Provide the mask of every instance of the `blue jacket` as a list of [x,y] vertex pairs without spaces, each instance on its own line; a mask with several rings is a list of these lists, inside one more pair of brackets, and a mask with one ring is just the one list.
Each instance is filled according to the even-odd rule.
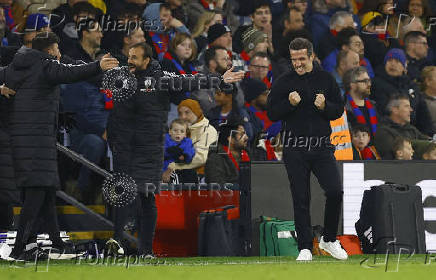
[[[192,160],[195,154],[195,149],[192,142],[191,138],[186,137],[179,143],[171,139],[171,138],[168,132],[165,136],[165,145],[164,162],[163,171],[167,170],[168,166],[171,162],[182,163],[191,163]],[[180,155],[184,155],[184,161],[179,160]]]
[[105,103],[104,94],[100,92],[99,88],[95,85],[88,82],[80,82],[78,83],[70,84],[61,86],[61,103],[65,112],[71,112],[76,113],[74,117],[76,128],[85,134],[94,134],[102,136],[106,128],[109,114],[109,111],[105,109]]
[[[337,56],[340,50],[336,49],[330,53],[322,62],[322,66],[324,70],[331,73],[336,67]],[[366,65],[361,65],[363,66],[367,69],[369,77],[372,79],[375,76],[373,68],[370,62],[367,58],[364,57],[363,59]]]

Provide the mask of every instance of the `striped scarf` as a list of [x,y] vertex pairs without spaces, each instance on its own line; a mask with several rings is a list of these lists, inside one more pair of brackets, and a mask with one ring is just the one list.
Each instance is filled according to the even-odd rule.
[[[371,127],[372,135],[375,136],[375,132],[376,134],[378,119],[377,121],[376,111],[374,107],[367,97],[363,100],[365,101],[365,106],[367,109],[369,114]],[[362,112],[359,107],[358,107],[349,93],[346,93],[347,98],[353,110],[353,114],[355,115],[358,122],[365,125],[367,124],[367,122]]]
[[[231,152],[228,147],[229,146],[223,146],[224,151],[225,151],[230,159],[233,163],[235,167],[238,171],[240,170],[238,162],[236,160],[233,156]],[[250,160],[250,159],[246,151],[244,150],[242,150],[241,153],[241,162],[249,162]]]
[[150,30],[149,34],[152,40],[153,45],[158,56],[159,60],[161,60],[168,49],[169,43],[172,38],[173,37],[171,33],[169,34],[158,33],[152,32]]
[[[186,72],[177,60],[168,52],[166,52],[163,57],[171,61],[175,66],[179,73],[180,74],[182,75],[187,74]],[[194,75],[198,73],[198,72],[195,68],[190,62],[188,65],[190,69],[191,73],[190,74]],[[189,92],[185,92],[186,97],[188,97],[192,94]]]
[[247,102],[246,101],[245,106],[249,111],[250,111],[256,115],[256,116],[261,122],[263,126],[263,130],[265,131],[274,123],[268,118],[267,113],[267,111],[259,111]]

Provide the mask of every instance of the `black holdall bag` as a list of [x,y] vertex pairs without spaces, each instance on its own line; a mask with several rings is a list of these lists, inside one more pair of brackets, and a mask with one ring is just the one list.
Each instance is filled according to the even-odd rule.
[[198,256],[241,256],[242,242],[239,227],[239,208],[233,205],[229,205],[219,208],[202,211],[199,216],[198,245]]
[[422,195],[421,188],[417,186],[389,183],[378,186],[374,186],[364,192],[360,214],[360,218],[355,225],[356,231],[361,242],[363,251],[366,254],[376,253],[383,254],[388,252],[397,254],[401,252],[412,254],[421,254],[426,253],[425,234],[423,212]]

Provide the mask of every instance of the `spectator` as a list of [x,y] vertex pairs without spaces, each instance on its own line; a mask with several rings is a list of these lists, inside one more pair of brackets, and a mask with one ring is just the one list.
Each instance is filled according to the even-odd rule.
[[283,44],[285,36],[289,33],[305,29],[305,24],[303,20],[303,14],[298,8],[293,7],[286,11],[281,21],[281,25],[277,28],[274,29],[273,37],[274,41],[273,42],[275,50],[279,49],[281,44]]
[[[240,55],[232,50],[232,39],[231,30],[226,26],[220,23],[216,23],[209,28],[208,33],[208,47],[206,48],[213,47],[222,47],[226,49],[234,67],[236,71],[245,71],[246,69],[245,63],[240,56]],[[198,60],[201,65],[204,65],[205,61],[204,57],[206,49],[204,50],[199,56]]]
[[377,12],[385,16],[394,14],[395,10],[394,0],[374,0],[370,1],[366,0],[363,5],[361,9],[359,11],[359,15],[363,18],[365,14],[369,12]]
[[[192,31],[192,36],[195,40],[197,45],[198,52],[200,53],[206,48],[208,44],[208,40],[207,38],[209,27],[210,27],[215,24],[218,23],[222,24],[223,18],[221,13],[214,11],[210,12],[208,11],[204,11],[206,12],[202,13]],[[230,49],[231,51],[231,46]]]
[[147,6],[142,16],[144,19],[152,23],[156,31],[149,31],[147,35],[147,41],[153,48],[154,57],[159,59],[161,61],[164,55],[168,50],[169,45],[170,41],[174,38],[176,33],[185,33],[190,34],[190,32],[182,22],[171,15],[171,7],[166,3],[153,3]]
[[201,20],[202,16],[206,13],[219,13],[223,12],[223,7],[226,1],[224,0],[215,1],[211,0],[196,0],[192,1],[188,1],[186,9],[187,11],[188,20],[187,25],[191,30],[195,29],[194,27],[198,25]]
[[347,112],[347,117],[352,127],[358,124],[365,125],[373,138],[377,132],[378,119],[376,107],[373,101],[369,99],[371,92],[371,80],[365,68],[360,66],[347,71],[344,76],[344,87],[346,91],[346,103],[345,107]]
[[[62,106],[64,111],[74,113],[74,127],[70,130],[71,148],[81,154],[87,159],[97,164],[100,164],[106,152],[107,140],[107,134],[106,130],[110,110],[112,107],[106,103],[105,96],[100,90],[101,82],[101,75],[87,81],[62,86],[61,91],[61,98]],[[92,62],[97,60],[96,55],[100,48],[100,42],[102,35],[98,23],[91,20],[81,21],[81,27],[78,32],[80,43],[77,48],[71,50],[67,55],[76,60],[80,60],[84,62]],[[92,196],[93,191],[92,186],[92,171],[85,166],[81,166],[76,189],[74,185],[67,184],[68,192],[75,195],[77,199],[85,203],[93,203]]]
[[422,32],[416,31],[411,31],[405,35],[404,41],[405,43],[405,51],[407,59],[407,74],[412,81],[418,82],[422,71],[425,66],[431,65],[427,58],[429,46],[428,45],[426,36]]
[[369,12],[364,14],[362,18],[362,26],[361,39],[363,40],[365,48],[365,56],[371,63],[371,64],[375,70],[382,63],[386,54],[390,48],[399,48],[400,46],[398,40],[392,37],[387,32],[385,25],[386,21],[383,17],[383,15],[377,12]]
[[[320,41],[329,33],[329,28],[331,31],[331,27],[329,25],[330,18],[338,11],[344,11],[351,12],[350,8],[346,0],[312,0],[313,8],[313,12],[310,19],[311,29],[315,47],[316,50],[319,50],[320,45]],[[350,26],[352,22],[350,22],[345,25]]]
[[251,15],[252,23],[251,25],[244,25],[239,27],[236,31],[233,36],[233,48],[237,53],[241,53],[242,51],[246,50],[244,42],[244,34],[249,30],[255,30],[262,31],[265,35],[266,33],[268,50],[272,55],[274,52],[272,45],[272,28],[271,21],[272,19],[270,5],[268,0],[254,0],[254,7],[253,11]]
[[347,51],[343,50],[338,53],[337,58],[337,63],[336,67],[331,73],[335,79],[340,89],[342,97],[345,93],[345,89],[343,83],[343,79],[344,75],[347,71],[351,69],[359,66],[359,55],[355,52],[351,50]]
[[114,14],[106,15],[107,22],[105,22],[104,34],[101,45],[103,49],[112,50],[121,50],[123,47],[123,40],[127,32],[139,29],[139,27],[151,29],[153,28],[153,23],[143,22],[140,21],[143,10],[138,9],[138,5],[131,3],[127,3]]
[[115,48],[110,52],[112,56],[116,58],[119,62],[120,66],[127,66],[128,64],[128,53],[131,46],[138,43],[145,42],[145,37],[142,28],[138,27],[138,28],[129,29],[125,32],[124,33],[122,41],[122,47],[119,49]]
[[421,86],[422,84],[422,90],[424,94],[424,99],[426,103],[430,113],[433,126],[433,130],[436,131],[436,66],[428,66],[423,69],[421,76],[422,81]]
[[412,17],[418,18],[421,22],[426,30],[429,26],[431,17],[434,15],[431,7],[428,0],[408,0],[406,4],[406,7],[403,7],[406,13],[407,13]]
[[370,132],[367,126],[360,124],[356,124],[351,130],[352,141],[353,147],[353,160],[380,160],[380,157],[377,152],[374,146],[370,145],[369,144],[371,140]]
[[414,152],[411,141],[407,139],[400,136],[396,138],[395,138],[392,150],[393,150],[394,155],[396,160],[412,160],[412,159]]
[[248,29],[247,31],[243,33],[242,39],[243,43],[243,50],[241,53],[241,58],[245,61],[246,65],[249,65],[251,57],[256,53],[261,52],[262,52],[266,53],[268,49],[268,43],[267,41],[268,39],[266,34],[256,29]]
[[27,18],[25,28],[23,31],[23,38],[22,36],[23,45],[28,48],[32,48],[32,41],[35,37],[38,32],[49,32],[51,31],[49,25],[49,19],[46,15],[36,13],[38,14],[31,14],[27,16]]
[[430,137],[421,133],[417,128],[410,123],[412,109],[408,95],[396,95],[391,97],[387,107],[388,112],[390,112],[389,116],[384,120],[378,128],[375,137],[375,146],[381,157],[384,160],[394,159],[395,155],[393,152],[393,147],[395,139],[399,136],[409,139],[413,142],[419,143],[417,140],[430,140]]
[[187,12],[182,5],[184,1],[182,0],[164,0],[165,3],[170,7],[171,13],[172,16],[181,22],[182,22],[183,25],[187,26],[188,19]]
[[234,99],[237,92],[237,87],[227,87],[220,89],[216,89],[215,94],[215,101],[217,106],[210,110],[207,114],[208,119],[210,120],[210,124],[214,126],[218,131],[220,125],[227,120],[237,119],[241,119],[250,142],[262,131],[262,125],[253,113],[246,111],[245,108],[238,106],[237,102]]
[[79,44],[69,47],[64,53],[75,60],[81,60],[87,62],[95,61],[100,50],[101,40],[103,36],[101,27],[98,22],[92,19],[88,19],[80,21],[78,31],[77,30]]
[[365,67],[368,71],[370,78],[374,78],[374,71],[371,64],[368,59],[364,57],[364,44],[358,33],[355,29],[351,28],[346,28],[337,33],[336,39],[337,49],[333,50],[322,62],[322,65],[325,71],[331,72],[336,66],[337,55],[340,50],[352,50],[359,54],[360,65]]
[[60,34],[64,28],[67,23],[75,22],[74,15],[74,10],[73,6],[77,3],[82,2],[87,2],[87,0],[67,0],[67,3],[61,5],[55,9],[51,12],[52,16],[50,20],[50,26],[53,31],[57,34]]
[[[305,23],[308,22],[309,9],[308,8],[309,5],[308,0],[288,0],[287,3],[287,7],[290,9],[295,8],[301,12],[299,13],[302,13],[304,17],[304,21]],[[286,1],[282,1],[285,2],[286,2]]]
[[87,2],[79,2],[72,5],[72,10],[73,20],[69,22],[65,22],[61,30],[57,25],[52,26],[55,28],[54,32],[59,36],[60,40],[60,49],[61,53],[69,52],[73,49],[76,48],[79,43],[78,31],[81,27],[79,26],[79,22],[85,23],[90,19],[97,20],[99,11]]
[[409,96],[411,107],[412,105],[411,123],[423,133],[429,135],[433,135],[434,132],[431,121],[431,117],[423,97],[418,87],[406,74],[406,57],[404,53],[401,49],[391,49],[386,55],[384,61],[384,67],[379,67],[376,71],[376,76],[373,82],[373,86],[372,91],[373,95],[372,99],[375,100],[380,114],[385,115],[391,113],[386,110],[388,101],[392,94],[399,93]]
[[248,71],[245,76],[250,77],[256,79],[263,82],[267,87],[268,89],[271,88],[272,82],[273,82],[272,71],[271,61],[267,53],[263,53],[259,52],[253,55],[250,60],[250,64],[248,66],[249,73]]
[[[231,60],[227,52],[226,48],[222,47],[211,47],[205,51],[205,64],[199,68],[199,73],[207,75],[209,73],[217,73],[222,74],[226,71],[232,67]],[[193,91],[191,96],[199,102],[204,113],[215,107],[215,102],[214,97],[215,89],[201,89]]]
[[196,100],[190,99],[186,99],[179,104],[178,108],[179,118],[183,120],[189,124],[190,135],[195,149],[195,155],[190,164],[172,163],[168,165],[169,174],[175,170],[195,170],[200,177],[204,177],[204,166],[208,158],[209,147],[218,141],[217,132],[213,126],[209,124],[209,120],[204,116],[199,104]]
[[432,142],[428,144],[424,151],[422,155],[422,159],[425,160],[436,160],[436,143]]
[[[196,69],[193,65],[193,62],[197,55],[196,47],[194,41],[190,35],[183,33],[177,33],[170,43],[168,51],[165,53],[161,62],[162,70],[179,75],[186,74],[192,74],[194,75],[198,73]],[[182,92],[179,94],[170,94],[170,110],[168,116],[168,123],[177,118],[177,107],[180,102],[186,98],[190,97],[191,92]]]
[[162,180],[167,183],[171,182],[176,184],[183,183],[198,183],[197,173],[193,170],[182,170],[171,173],[170,176],[164,176],[166,175],[165,171],[167,170],[170,163],[178,163],[187,164],[191,163],[195,154],[195,150],[190,136],[189,126],[188,123],[180,119],[174,119],[169,126],[169,133],[165,134],[164,157],[163,176]]
[[205,167],[205,175],[206,183],[217,183],[221,185],[228,183],[232,183],[234,184],[239,182],[239,164],[242,162],[246,162],[250,160],[248,155],[245,149],[246,149],[248,143],[248,139],[243,123],[237,120],[229,120],[229,122],[220,126],[219,131],[220,132],[218,140],[218,148],[214,147],[210,152]]
[[339,32],[346,28],[356,29],[357,25],[354,21],[353,14],[347,11],[338,11],[332,15],[329,21],[329,31],[322,38],[319,43],[319,47],[316,50],[317,55],[321,61],[322,60],[333,51],[337,48],[337,43],[336,37]]

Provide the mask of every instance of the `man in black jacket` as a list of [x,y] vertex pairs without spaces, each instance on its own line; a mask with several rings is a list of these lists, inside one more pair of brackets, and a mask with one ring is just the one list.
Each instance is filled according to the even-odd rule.
[[58,47],[59,38],[53,33],[42,32],[33,39],[32,49],[24,48],[17,53],[6,71],[5,82],[6,86],[16,91],[9,117],[9,126],[16,185],[22,189],[23,205],[20,217],[15,245],[11,254],[11,258],[27,258],[23,255],[26,243],[34,237],[38,228],[36,222],[38,218],[44,218],[48,227],[46,228],[54,247],[63,251],[66,246],[60,238],[55,206],[56,190],[59,186],[59,179],[57,165],[57,159],[56,142],[60,84],[71,83],[86,79],[91,76],[97,75],[103,71],[116,67],[119,61],[106,55],[100,62],[78,65],[64,64],[60,63],[60,53]]
[[334,148],[330,143],[331,126],[329,122],[340,117],[344,110],[344,102],[341,97],[339,88],[333,77],[327,72],[321,70],[313,64],[314,57],[312,44],[307,39],[296,38],[289,45],[291,61],[295,70],[281,76],[273,85],[268,98],[268,117],[273,121],[282,121],[284,125],[284,141],[283,158],[289,178],[294,208],[294,215],[300,253],[297,259],[299,261],[312,261],[312,229],[310,215],[310,172],[314,173],[325,192],[326,198],[324,228],[323,236],[320,241],[320,248],[330,253],[333,257],[343,260],[347,259],[347,255],[336,238],[343,194],[342,184],[334,156]]
[[115,103],[109,118],[108,129],[108,138],[113,154],[115,172],[123,172],[131,176],[138,186],[139,194],[131,206],[116,209],[114,221],[115,225],[114,240],[110,240],[111,244],[116,246],[116,253],[125,254],[124,250],[118,241],[123,241],[123,233],[128,216],[132,214],[137,219],[138,231],[138,255],[152,255],[152,245],[157,215],[154,193],[158,190],[161,182],[164,153],[164,134],[168,115],[170,94],[182,94],[187,91],[191,91],[195,88],[200,89],[200,85],[218,87],[222,81],[227,82],[237,82],[243,78],[244,72],[232,72],[233,68],[229,69],[222,77],[217,75],[214,84],[211,74],[207,76],[188,76],[162,71],[158,61],[152,59],[153,53],[151,47],[144,42],[130,46],[128,63],[130,71],[136,76],[138,87],[133,97],[121,103]]

